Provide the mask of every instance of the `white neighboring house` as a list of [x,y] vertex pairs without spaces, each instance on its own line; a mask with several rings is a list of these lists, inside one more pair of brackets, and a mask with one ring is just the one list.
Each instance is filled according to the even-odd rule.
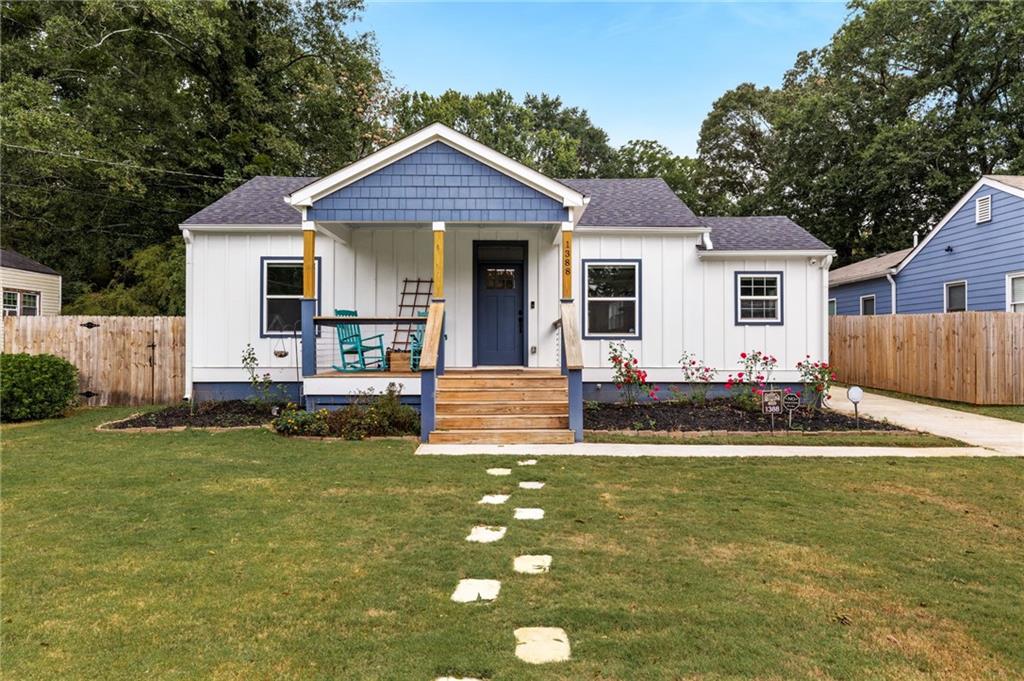
[[0,288],[2,288],[2,308],[4,316],[26,316],[59,315],[61,309],[62,279],[60,274],[51,268],[11,250],[0,250]]
[[[827,359],[827,284],[833,250],[785,217],[697,217],[661,179],[551,179],[443,125],[434,124],[326,177],[256,177],[180,224],[187,246],[187,398],[214,399],[244,395],[249,389],[240,357],[247,343],[255,347],[262,370],[301,395],[308,409],[343,404],[359,391],[400,382],[405,399],[421,408],[425,440],[470,442],[511,441],[537,428],[527,441],[562,441],[582,438],[582,400],[614,397],[608,343],[622,340],[653,383],[681,383],[678,361],[683,351],[693,352],[716,369],[716,382],[737,371],[740,352],[762,350],[779,358],[776,382],[797,382],[796,363],[806,358]],[[410,308],[399,308],[405,279],[433,280],[428,316],[419,330],[423,343],[421,371],[383,372],[378,364],[359,371],[341,362],[336,310],[355,311],[362,337],[383,334],[383,345],[395,345],[394,329],[414,314]],[[462,399],[478,404],[478,408],[449,404]]]

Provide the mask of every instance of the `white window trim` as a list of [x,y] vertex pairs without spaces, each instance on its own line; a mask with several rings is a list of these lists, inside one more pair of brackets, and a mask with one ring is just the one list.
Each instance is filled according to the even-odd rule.
[[[1012,280],[1018,278],[1024,278],[1024,270],[1021,271],[1009,272],[1005,275],[1005,308],[1007,312],[1013,311],[1012,290]],[[1020,300],[1019,303],[1024,304],[1024,300]]]
[[965,306],[963,311],[967,311],[969,309],[968,286],[967,280],[955,280],[953,281],[944,282],[943,289],[943,309],[944,313],[949,313],[950,311],[948,307],[948,287],[962,284],[964,287],[964,302]]
[[[583,306],[584,324],[584,337],[598,339],[641,339],[641,333],[640,323],[641,317],[641,273],[640,262],[633,260],[597,260],[590,262],[584,262],[583,272],[584,302]],[[607,333],[591,332],[589,325],[589,304],[592,301],[611,302],[634,301],[634,333]],[[634,273],[635,295],[631,297],[602,297],[589,295],[589,272],[592,267],[633,267]]]
[[[267,328],[269,317],[268,300],[273,299],[291,300],[296,299],[300,301],[300,307],[304,297],[301,293],[297,295],[272,295],[267,293],[269,280],[268,275],[268,268],[272,265],[289,265],[302,267],[303,261],[299,258],[283,258],[277,259],[269,258],[263,260],[261,276],[261,299],[260,303],[262,310],[260,335],[265,338],[284,337],[292,337],[289,331],[272,331]],[[315,262],[315,281],[319,282],[319,258]]]
[[829,298],[827,308],[827,316],[838,316],[838,306],[836,298]]
[[[989,222],[992,220],[992,194],[986,194],[988,195],[980,196],[975,198],[975,218],[976,224],[981,224]],[[987,212],[987,216],[983,218],[982,213],[982,206],[984,206]]]
[[[859,297],[859,308],[858,306],[859,316],[876,316],[878,315],[876,294],[867,294]],[[868,299],[872,299],[873,309],[871,315],[864,314],[864,301]]]
[[24,316],[23,311],[24,306],[23,299],[25,294],[34,295],[36,299],[35,314],[30,316],[41,316],[43,299],[40,291],[15,289],[3,289],[2,293],[14,293],[17,297],[17,308],[9,315],[7,309],[2,306],[2,299],[0,299],[0,313],[4,316]]
[[[741,271],[736,273],[735,280],[735,306],[736,304],[735,315],[737,325],[782,325],[783,304],[782,272],[745,272]],[[776,285],[776,296],[742,296],[742,282],[743,278],[774,278]],[[772,300],[776,301],[775,316],[771,318],[743,318],[741,302],[745,300]]]

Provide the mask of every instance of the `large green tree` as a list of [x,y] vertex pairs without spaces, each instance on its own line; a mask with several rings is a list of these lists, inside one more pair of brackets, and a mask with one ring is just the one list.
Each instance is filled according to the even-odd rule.
[[838,250],[841,262],[909,246],[912,232],[930,227],[982,173],[1024,171],[1024,14],[1014,2],[878,1],[857,0],[849,4],[851,15],[826,47],[802,54],[778,91],[743,85],[719,99],[701,131],[699,153],[706,169],[701,191],[731,212],[782,212],[790,215]]
[[[59,269],[65,276],[66,300],[112,285],[111,295],[123,302],[116,287],[133,278],[133,252],[175,237],[177,223],[253,174],[321,174],[355,159],[384,142],[388,132],[382,125],[388,91],[371,38],[347,30],[361,8],[359,0],[291,2],[284,0],[212,0],[137,0],[130,2],[93,0],[86,2],[4,2],[0,8],[0,28],[4,36],[0,59],[0,101],[2,126],[2,243]],[[169,302],[154,309],[169,311],[177,304]]]

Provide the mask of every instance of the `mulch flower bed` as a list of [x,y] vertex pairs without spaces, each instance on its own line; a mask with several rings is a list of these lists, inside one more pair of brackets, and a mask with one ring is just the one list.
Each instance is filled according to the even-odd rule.
[[259,426],[270,422],[274,417],[272,405],[242,400],[233,400],[220,402],[215,401],[198,403],[194,405],[184,404],[168,407],[155,411],[137,415],[127,419],[109,424],[105,427],[112,429],[147,428],[177,428],[185,426],[200,427],[224,427]]
[[[770,416],[744,410],[729,400],[710,400],[703,405],[673,402],[648,403],[633,405],[598,403],[586,403],[584,411],[584,426],[585,430],[696,431],[762,432],[771,430]],[[793,413],[792,431],[853,431],[858,429],[854,417],[826,409],[811,411],[801,407]],[[906,429],[887,422],[882,422],[860,417],[859,430],[890,431],[902,431]],[[775,431],[787,429],[787,415],[775,415]]]

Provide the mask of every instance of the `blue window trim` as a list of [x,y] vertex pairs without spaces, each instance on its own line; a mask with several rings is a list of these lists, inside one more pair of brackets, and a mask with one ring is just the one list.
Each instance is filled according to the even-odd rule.
[[[266,262],[271,261],[279,262],[283,261],[302,262],[303,258],[299,256],[261,256],[260,260],[259,319],[259,338],[291,338],[292,334],[285,332],[281,333],[265,331],[265,278]],[[315,256],[317,287],[317,315],[321,314],[322,288],[322,274],[321,257]],[[318,325],[316,332],[319,337],[321,329]]]
[[[784,271],[735,271],[734,276],[734,325],[739,326],[780,326],[784,324]],[[739,310],[740,278],[746,276],[765,276],[770,275],[778,277],[778,320],[741,320]]]
[[[581,259],[581,295],[582,299],[581,312],[581,326],[583,330],[582,339],[587,340],[642,340],[642,321],[643,317],[642,294],[642,263],[641,259],[623,258],[603,258],[599,259]],[[616,264],[635,265],[637,289],[636,293],[637,309],[637,325],[635,334],[618,335],[590,334],[587,325],[588,288],[587,275],[588,264]]]

